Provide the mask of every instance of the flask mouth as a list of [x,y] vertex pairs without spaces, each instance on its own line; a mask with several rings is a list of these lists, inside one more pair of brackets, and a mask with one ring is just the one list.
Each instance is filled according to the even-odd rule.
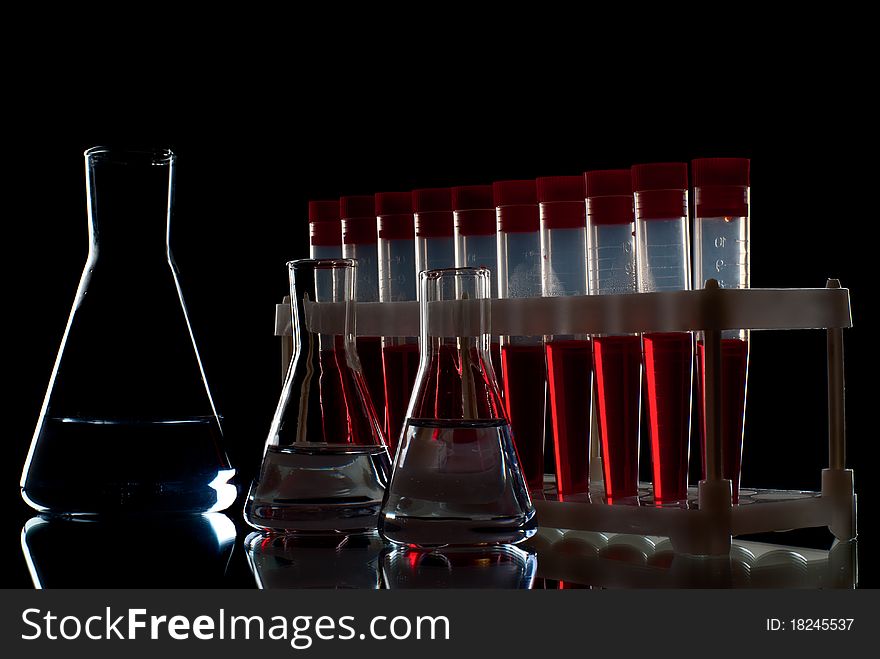
[[176,157],[172,150],[167,148],[121,148],[102,146],[95,146],[84,151],[84,155],[88,161],[95,162],[95,161],[110,162],[120,164],[147,165],[166,165],[172,163]]

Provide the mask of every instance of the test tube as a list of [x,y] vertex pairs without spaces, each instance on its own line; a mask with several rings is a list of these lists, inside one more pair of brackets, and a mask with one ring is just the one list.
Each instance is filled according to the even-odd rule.
[[[358,263],[356,287],[357,302],[379,302],[379,281],[376,214],[373,195],[356,195],[339,198],[339,212],[341,220],[343,251],[344,258],[356,259]],[[384,423],[385,401],[381,338],[361,336],[356,340],[357,352],[361,362],[368,389],[375,409],[380,421]]]
[[[658,504],[677,503],[686,500],[687,496],[693,356],[693,338],[691,332],[657,333],[643,333],[643,356],[646,379],[648,414],[651,444],[654,501]],[[636,223],[637,280],[639,292],[691,290],[687,196],[687,165],[682,162],[634,165],[631,169]]]
[[[589,477],[593,352],[589,334],[545,336],[546,364],[558,494],[564,495],[587,492],[589,488]],[[589,290],[586,247],[586,217],[584,175],[537,178],[536,183],[540,211],[542,262],[542,292],[545,297],[587,295]]]
[[[749,288],[750,265],[749,238],[750,160],[743,158],[705,158],[692,161],[695,202],[694,235],[694,288],[703,288],[708,279],[715,278],[721,288]],[[746,399],[749,353],[749,334],[747,330],[728,330],[721,333],[721,387],[720,398],[722,465],[722,477],[732,482],[732,503],[738,503]],[[697,337],[699,429],[701,436],[703,478],[706,474],[705,419],[704,343],[702,333]]]
[[310,233],[310,258],[314,259],[331,258],[342,258],[342,239],[338,200],[308,201],[308,214]]
[[[416,301],[417,276],[415,260],[414,233],[414,222],[412,208],[412,196],[410,192],[387,192],[374,194],[374,209],[377,225],[379,265],[379,302]],[[419,362],[418,343],[416,337],[382,337],[382,357],[385,392],[385,433],[392,455],[405,420],[408,402],[414,385]]]
[[[606,503],[638,496],[642,356],[641,337],[637,334],[593,335],[593,343],[598,425],[601,447]],[[637,293],[633,200],[630,169],[586,172],[585,177],[587,209],[587,234],[590,292],[596,295]]]
[[[546,375],[542,336],[501,336],[501,357],[504,391],[504,402],[510,421],[518,456],[529,490],[543,490]],[[497,221],[498,294],[500,298],[537,297],[542,293],[540,223],[535,180],[507,180],[493,183],[493,192]]]
[[[411,194],[415,236],[415,273],[417,278],[419,272],[431,269],[451,268],[455,266],[454,222],[452,208],[451,192],[449,188],[414,189]],[[417,288],[417,298],[419,293]]]
[[[498,252],[497,247],[496,212],[491,185],[475,185],[452,187],[452,204],[454,215],[455,245],[455,267],[472,267],[485,268],[490,271],[490,297],[498,298]],[[499,337],[491,336],[490,351],[492,365],[502,389],[503,373],[501,366],[501,358]]]

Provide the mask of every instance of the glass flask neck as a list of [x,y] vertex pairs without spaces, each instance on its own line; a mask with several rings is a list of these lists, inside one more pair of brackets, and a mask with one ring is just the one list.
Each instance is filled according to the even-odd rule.
[[96,148],[85,152],[91,258],[113,258],[129,260],[147,256],[156,261],[160,255],[167,261],[174,168],[174,155],[169,151],[133,151]]
[[450,268],[420,272],[420,365],[408,415],[411,419],[452,420],[491,420],[504,418],[497,382],[490,356],[489,314],[490,274],[486,268]]

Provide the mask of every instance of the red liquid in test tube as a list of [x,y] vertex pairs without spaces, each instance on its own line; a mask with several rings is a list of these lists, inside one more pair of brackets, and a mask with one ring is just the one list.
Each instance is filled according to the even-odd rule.
[[[732,481],[732,502],[738,504],[742,452],[749,351],[748,341],[740,339],[721,339],[721,382],[720,397],[722,465],[722,477]],[[698,411],[703,452],[705,456],[705,410],[704,405],[705,365],[704,344],[702,340],[697,342],[699,406]],[[705,479],[705,460],[702,474]]]
[[[643,337],[643,351],[652,460],[654,501],[659,504],[683,502],[687,497],[693,357],[693,338],[690,332],[674,333],[646,333]],[[636,224],[637,279],[640,292],[687,290],[691,289],[687,200],[687,165],[683,163],[635,165],[631,170]]]
[[[589,483],[593,351],[589,335],[565,335],[546,338],[547,373],[558,495],[588,492]],[[586,248],[586,216],[584,176],[539,177],[536,182],[541,224],[542,270],[542,292],[545,297],[587,295],[589,290]]]
[[[593,351],[597,409],[606,502],[610,503],[638,496],[642,358],[641,337],[636,334],[626,335],[602,335],[593,337]],[[630,170],[594,170],[585,174],[587,205],[587,236],[590,294],[627,294],[637,292],[633,202]]]
[[[543,336],[501,336],[500,341],[501,367],[505,404],[522,470],[530,490],[543,490],[546,377]],[[496,208],[497,238],[498,297],[511,298],[540,296],[542,291],[541,264],[540,223],[535,180],[512,180],[493,183],[493,202]]]
[[593,346],[589,340],[553,340],[546,343],[547,374],[550,396],[554,443],[554,451],[557,469],[557,489],[560,494],[585,492],[589,490],[590,432],[590,374],[593,368]]
[[[410,192],[377,193],[374,198],[378,237],[379,300],[383,302],[414,301],[416,297],[416,266],[414,221],[412,207],[412,196]],[[417,339],[413,337],[383,337],[382,355],[385,396],[385,433],[392,455],[406,419],[406,412],[415,382],[419,359]]]
[[[694,230],[694,288],[703,288],[709,278],[716,279],[720,288],[748,288],[750,281],[750,160],[743,158],[705,158],[692,161],[695,209]],[[721,417],[722,478],[732,481],[732,503],[738,503],[746,401],[749,343],[749,332],[744,330],[724,330],[721,335],[721,386],[718,411]],[[703,459],[703,473],[705,478],[706,432],[704,424],[705,389],[703,343],[698,339],[698,356],[699,362],[697,407],[700,419],[699,427]]]

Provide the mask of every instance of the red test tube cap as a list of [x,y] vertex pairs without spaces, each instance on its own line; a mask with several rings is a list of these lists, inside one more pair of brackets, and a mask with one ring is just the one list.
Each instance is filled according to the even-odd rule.
[[374,195],[374,210],[377,217],[378,237],[382,239],[412,239],[414,235],[414,226],[412,206],[412,196],[410,192],[381,192]]
[[431,238],[449,237],[453,235],[453,220],[451,192],[449,188],[426,188],[413,190],[411,194],[413,211],[415,222],[414,227],[416,237]]
[[598,170],[585,173],[585,192],[587,199],[587,214],[591,225],[626,224],[633,222],[634,216],[631,173],[629,169],[616,169],[614,170]]
[[460,186],[452,188],[452,205],[455,212],[455,226],[459,235],[493,235],[496,231],[496,213],[492,185],[473,185],[471,186]]
[[634,165],[631,169],[633,191],[636,195],[635,204],[635,215],[642,220],[657,220],[687,217],[687,195],[688,183],[686,163],[653,163]]
[[493,200],[497,210],[497,226],[499,231],[510,233],[529,233],[538,231],[540,227],[540,221],[535,180],[530,179],[524,180],[507,180],[494,182],[492,187],[493,191]]
[[548,229],[579,228],[584,227],[586,223],[585,190],[584,176],[563,176],[543,177],[536,179],[536,186],[538,202],[541,206],[541,220]]
[[702,158],[693,160],[691,165],[695,192],[695,216],[700,218],[705,217],[747,217],[749,212],[750,160],[746,158]]
[[308,215],[310,230],[310,244],[314,246],[333,246],[341,244],[341,227],[339,215],[339,200],[313,200],[308,202]]
[[374,200],[373,195],[353,195],[341,197],[339,201],[339,211],[341,218],[343,244],[371,244],[377,241],[377,231]]

